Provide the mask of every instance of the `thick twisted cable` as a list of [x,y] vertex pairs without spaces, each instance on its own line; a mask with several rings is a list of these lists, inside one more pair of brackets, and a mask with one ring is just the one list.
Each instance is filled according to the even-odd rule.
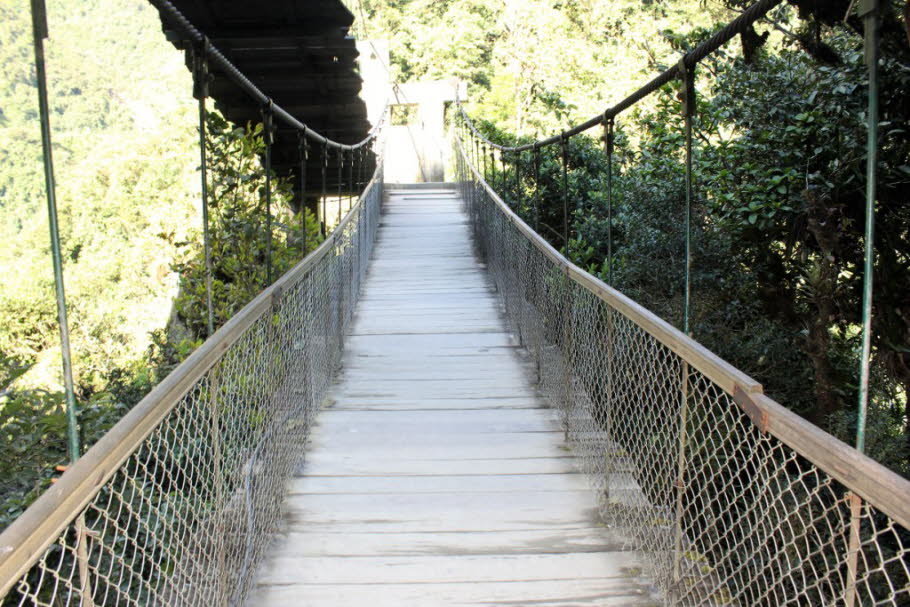
[[735,19],[709,38],[684,55],[679,63],[659,74],[620,102],[588,120],[549,138],[518,146],[506,146],[494,143],[479,132],[465,111],[456,95],[456,103],[466,124],[475,136],[496,149],[507,152],[520,152],[559,143],[562,139],[574,136],[602,124],[606,120],[610,120],[667,84],[680,77],[680,64],[690,70],[699,62],[741,33],[774,8],[784,0],[758,0]]
[[365,146],[375,138],[386,117],[389,104],[387,99],[379,121],[372,128],[364,139],[354,144],[344,144],[330,139],[314,130],[282,108],[256,86],[213,45],[202,32],[193,25],[169,0],[150,0],[151,4],[174,21],[191,41],[202,44],[203,51],[211,61],[224,71],[231,80],[258,103],[263,106],[270,106],[274,116],[290,126],[303,132],[308,138],[336,149],[347,150],[354,150]]

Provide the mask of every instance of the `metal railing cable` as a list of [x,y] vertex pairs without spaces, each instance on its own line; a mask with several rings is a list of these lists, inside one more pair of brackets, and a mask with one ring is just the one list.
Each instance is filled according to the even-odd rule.
[[[684,128],[684,192],[685,206],[683,219],[684,259],[684,276],[682,294],[682,326],[685,333],[691,335],[693,254],[694,205],[698,197],[694,183],[693,123],[697,108],[695,71],[698,63],[719,49],[736,35],[744,32],[781,2],[777,0],[758,0],[709,38],[681,57],[676,66],[666,70],[624,99],[601,114],[550,138],[514,146],[496,144],[479,131],[457,99],[461,131],[471,137],[473,145],[468,144],[468,152],[479,149],[482,155],[490,151],[491,169],[488,174],[485,156],[482,175],[495,187],[499,185],[504,197],[508,200],[506,158],[512,156],[516,176],[515,197],[520,203],[522,186],[520,178],[523,151],[533,153],[535,170],[533,211],[535,226],[554,230],[540,220],[541,186],[539,168],[541,150],[554,144],[560,144],[562,161],[562,201],[563,233],[557,236],[570,256],[572,244],[582,245],[581,238],[573,243],[569,207],[567,172],[570,160],[566,150],[569,139],[599,125],[603,127],[604,154],[607,164],[606,210],[607,253],[604,262],[608,284],[613,284],[615,258],[613,246],[614,220],[613,166],[614,162],[615,118],[622,112],[673,81],[678,82]],[[875,207],[878,177],[879,83],[880,31],[884,5],[880,0],[863,0],[849,5],[848,14],[855,10],[856,17],[863,22],[863,45],[867,78],[866,145],[863,287],[861,316],[862,322],[861,336],[862,346],[859,363],[856,446],[859,451],[864,451],[872,350],[872,303],[875,260]],[[498,150],[503,164],[502,179],[497,184],[494,152]],[[575,216],[583,216],[583,209],[576,208]]]
[[137,405],[0,536],[0,602],[4,605],[241,605],[252,585],[254,572],[279,521],[286,480],[301,460],[305,439],[337,367],[379,221],[383,185],[381,161],[361,197],[323,244],[235,315]]
[[[361,154],[379,137],[382,119],[359,144],[345,145],[314,132],[267,98],[166,0],[152,3],[176,22],[188,42],[199,123],[208,340],[143,399],[0,536],[0,605],[241,604],[252,583],[251,575],[277,522],[285,481],[302,454],[302,443],[339,361],[344,332],[350,322],[378,223],[382,192],[382,166],[379,158],[372,178],[330,237],[272,285],[272,193],[271,148],[276,118],[296,127],[301,143],[301,159],[306,160],[306,139],[317,140],[327,156],[328,149]],[[210,60],[259,103],[263,111],[267,288],[214,333],[211,246],[208,227],[209,188],[206,129]],[[47,93],[44,78],[43,40],[49,36],[43,0],[32,0],[33,34],[39,87],[52,245],[59,258]],[[66,347],[66,308],[62,294],[62,269],[55,267],[63,340]],[[78,457],[73,391],[68,384],[72,459]],[[306,251],[306,214],[301,212],[301,250]],[[301,207],[306,194],[306,177],[301,173]],[[353,166],[348,173],[348,191],[353,191]]]
[[603,521],[626,536],[631,547],[643,553],[653,580],[672,605],[910,605],[910,483],[762,394],[761,385],[664,321],[572,263],[532,229],[494,191],[471,162],[464,144],[456,137],[457,182],[468,211],[478,249],[495,283],[513,330],[537,367],[540,389],[558,415],[569,442],[597,496]]
[[177,25],[188,41],[200,49],[207,59],[219,68],[241,89],[261,106],[266,108],[287,125],[302,132],[306,137],[334,149],[349,151],[369,145],[373,140],[381,127],[381,120],[374,125],[365,138],[355,144],[344,144],[333,140],[317,132],[278,105],[225,57],[223,53],[211,43],[205,34],[200,31],[168,0],[150,0],[150,3]]
[[561,143],[567,139],[604,124],[669,83],[683,78],[686,71],[691,71],[702,60],[744,31],[775,7],[783,3],[783,0],[758,0],[741,14],[709,38],[684,55],[677,65],[662,72],[622,100],[595,116],[556,135],[530,143],[514,146],[498,144],[485,137],[475,126],[457,98],[456,103],[467,127],[486,145],[502,152],[516,153],[533,150]]
[[[568,183],[567,175],[569,162],[568,143],[570,139],[598,126],[602,126],[609,167],[608,206],[610,210],[607,227],[609,248],[607,277],[612,281],[613,270],[612,241],[613,232],[612,209],[612,177],[614,122],[618,115],[672,82],[680,82],[686,138],[685,152],[686,206],[685,231],[685,268],[684,301],[682,314],[684,331],[690,334],[691,299],[692,295],[690,271],[692,264],[692,207],[694,195],[692,168],[692,124],[696,109],[695,70],[699,62],[748,29],[784,0],[758,0],[710,37],[682,56],[674,67],[665,70],[622,100],[595,116],[554,136],[524,144],[512,146],[495,143],[480,132],[456,96],[460,125],[479,145],[484,155],[489,148],[492,169],[488,175],[485,162],[483,174],[496,187],[495,152],[499,152],[503,169],[501,174],[504,186],[507,178],[506,161],[508,155],[514,159],[515,174],[520,172],[523,152],[533,153],[537,167],[541,150],[550,146],[559,145],[562,164],[562,233],[558,235],[565,250],[570,251],[572,224],[569,220]],[[553,228],[540,221],[538,216],[535,223],[557,233]],[[521,183],[516,180],[516,191],[520,192]],[[539,203],[535,208],[535,214],[539,208]]]

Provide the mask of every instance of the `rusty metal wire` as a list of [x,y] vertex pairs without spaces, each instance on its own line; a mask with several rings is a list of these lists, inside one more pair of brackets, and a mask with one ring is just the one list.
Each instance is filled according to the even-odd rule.
[[[302,456],[305,439],[339,363],[345,329],[349,325],[377,229],[383,192],[381,167],[356,206],[324,244],[239,313],[179,368],[155,391],[78,462],[57,486],[0,537],[0,566],[25,572],[14,579],[0,579],[0,605],[59,607],[63,605],[241,605],[252,584],[256,567],[278,523],[285,483]],[[90,485],[85,506],[72,510],[60,492],[77,495],[81,483]],[[63,529],[36,539],[54,519],[65,516]],[[41,549],[30,555],[20,544],[38,541]],[[10,545],[6,538],[19,538],[19,545]],[[157,415],[157,423],[144,421]]]
[[[837,480],[829,471],[839,467],[839,474],[858,485],[865,474],[889,478],[888,471],[855,455],[869,473],[844,465],[822,465],[826,451],[813,461],[806,457],[807,447],[782,440],[768,425],[769,412],[800,430],[809,426],[766,397],[754,396],[767,402],[754,422],[734,397],[735,392],[702,372],[718,359],[677,331],[669,329],[657,336],[658,319],[572,265],[514,215],[484,181],[457,142],[456,161],[460,191],[468,209],[478,249],[495,282],[514,332],[537,366],[540,390],[557,413],[569,441],[597,496],[603,521],[626,537],[631,548],[643,552],[653,580],[671,605],[910,605],[910,534],[906,527],[880,509],[881,504]],[[812,426],[804,434],[820,438],[832,452],[849,448]],[[910,502],[909,485],[897,483],[892,488]],[[627,302],[621,309],[610,300]]]

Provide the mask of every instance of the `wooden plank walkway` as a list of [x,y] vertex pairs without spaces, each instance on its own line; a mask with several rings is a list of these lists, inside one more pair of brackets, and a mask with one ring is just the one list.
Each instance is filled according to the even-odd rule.
[[530,376],[505,325],[494,290],[472,250],[467,219],[453,190],[389,190],[376,247],[331,402],[320,414],[307,448],[306,462],[291,483],[282,536],[275,541],[272,554],[261,569],[249,606],[363,606],[510,605],[515,606],[656,605],[633,552],[623,552],[608,530],[598,524],[594,498],[562,442],[562,433],[533,387]]

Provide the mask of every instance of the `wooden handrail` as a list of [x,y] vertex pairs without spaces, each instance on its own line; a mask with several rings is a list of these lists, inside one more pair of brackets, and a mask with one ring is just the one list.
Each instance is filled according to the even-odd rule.
[[220,328],[136,405],[75,463],[0,535],[0,597],[4,596],[84,509],[129,456],[133,454],[183,397],[245,332],[250,326],[271,309],[274,297],[299,280],[332,251],[342,230],[353,220],[354,211],[359,208],[382,175],[381,162],[360,198],[326,239],[300,262],[245,306]]
[[454,138],[465,167],[469,168],[474,179],[509,221],[542,253],[566,273],[568,277],[634,323],[724,390],[731,398],[740,388],[767,419],[767,432],[854,492],[906,529],[910,529],[910,481],[897,474],[766,396],[760,383],[642,306],[572,263],[518,216],[489,185],[467,158],[459,138]]

